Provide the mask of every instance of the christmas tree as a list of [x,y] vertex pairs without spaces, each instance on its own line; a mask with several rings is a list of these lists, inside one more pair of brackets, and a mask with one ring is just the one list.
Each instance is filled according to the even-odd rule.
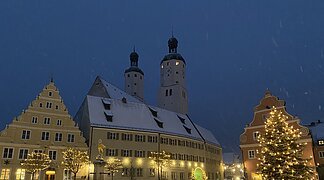
[[32,175],[31,179],[34,179],[35,173],[38,173],[36,172],[44,170],[50,166],[51,161],[48,155],[43,153],[39,153],[33,152],[30,154],[28,154],[27,159],[26,159],[21,162],[22,169],[23,167],[26,171],[27,172],[32,174]]
[[313,168],[308,165],[308,159],[304,159],[301,157],[303,149],[306,144],[298,142],[300,139],[301,132],[288,124],[287,121],[288,117],[282,114],[282,112],[273,107],[270,113],[270,116],[267,120],[265,124],[265,133],[258,138],[261,148],[260,156],[259,160],[262,161],[258,165],[258,170],[261,175],[263,179],[270,179],[274,180],[283,179],[297,179],[303,180],[306,179],[314,179],[314,172]]
[[74,175],[74,180],[76,180],[76,176],[80,169],[84,166],[89,163],[89,157],[87,151],[83,151],[73,148],[67,148],[66,150],[62,152],[63,156],[62,166],[67,170],[70,170]]

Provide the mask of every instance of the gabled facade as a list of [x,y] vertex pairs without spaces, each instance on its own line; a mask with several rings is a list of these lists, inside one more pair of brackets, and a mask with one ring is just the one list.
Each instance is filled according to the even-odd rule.
[[261,150],[260,149],[257,139],[258,136],[265,133],[265,122],[270,112],[272,107],[275,106],[278,110],[282,111],[284,115],[288,116],[287,122],[295,128],[298,128],[302,133],[301,138],[301,142],[306,142],[307,144],[303,151],[303,158],[310,158],[309,165],[314,167],[315,165],[312,147],[312,138],[308,128],[304,126],[300,125],[300,119],[297,117],[291,115],[286,111],[285,102],[272,95],[270,91],[266,91],[265,95],[261,100],[259,105],[254,108],[254,115],[251,123],[244,128],[244,132],[240,136],[240,148],[242,153],[243,163],[245,169],[246,175],[249,180],[257,180],[261,178],[256,174],[257,166],[259,162],[258,157],[257,150]]
[[[27,158],[27,154],[34,151],[46,153],[51,157],[52,163],[51,167],[39,175],[39,179],[66,179],[71,174],[60,167],[62,159],[62,151],[69,147],[74,147],[84,150],[88,149],[83,136],[77,125],[69,114],[67,109],[53,81],[51,81],[33,101],[29,105],[27,109],[25,110],[8,125],[6,127],[0,134],[0,173],[1,171],[0,178],[12,180],[21,179],[26,179],[30,178],[30,174],[27,174],[25,170],[21,168],[20,163],[23,159]],[[78,175],[79,178],[87,176],[87,169],[82,169]]]

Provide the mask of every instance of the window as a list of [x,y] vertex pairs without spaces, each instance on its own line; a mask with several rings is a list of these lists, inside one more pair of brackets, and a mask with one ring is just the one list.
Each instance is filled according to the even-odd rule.
[[171,63],[167,62],[167,66],[169,66],[169,64]]
[[113,117],[112,113],[105,111],[104,113],[105,117],[108,122],[112,122],[113,121]]
[[165,96],[168,96],[168,88],[165,93]]
[[27,159],[28,151],[28,149],[20,149],[19,152],[18,159]]
[[127,77],[130,77],[130,74],[128,74]]
[[13,157],[13,148],[4,148],[3,153],[3,158],[6,159],[12,159]]
[[136,171],[136,176],[140,177],[143,176],[143,169],[141,168],[137,168]]
[[178,115],[177,116],[182,123],[185,124],[186,124],[185,119],[186,118],[183,118]]
[[318,143],[319,146],[323,146],[324,144],[324,140],[319,140]]
[[105,111],[106,110],[110,110],[111,108],[111,102],[107,100],[103,99],[102,98],[102,102],[104,106]]
[[25,178],[25,169],[17,169],[16,174],[16,180],[24,180]]
[[58,110],[59,108],[58,104],[57,106],[56,104],[55,109]]
[[268,114],[263,114],[262,116],[262,120],[265,121],[271,116]]
[[186,98],[186,95],[184,91],[182,91],[182,94],[183,98]]
[[169,90],[169,95],[172,96],[172,89]]
[[119,139],[119,133],[117,133],[107,132],[107,139],[119,140],[117,139]]
[[9,180],[10,174],[10,169],[2,169],[1,172],[0,179],[3,180]]
[[255,157],[255,151],[253,150],[249,150],[248,153],[248,158],[250,159],[254,159]]
[[155,169],[154,168],[150,168],[149,171],[149,176],[155,176]]
[[126,157],[131,157],[132,155],[132,150],[121,150],[121,156]]
[[68,134],[67,138],[67,142],[71,143],[74,142],[74,134]]
[[163,63],[161,66],[161,69],[163,69]]
[[176,66],[179,65],[179,61],[176,61]]
[[40,102],[39,107],[43,107],[42,102],[41,104]]
[[134,77],[137,77],[137,74],[134,74]]
[[38,120],[38,117],[34,116],[32,118],[32,124],[37,124]]
[[49,98],[50,97],[52,96],[52,92],[50,91],[48,94]]
[[145,142],[145,135],[135,135],[135,141],[140,142]]
[[127,168],[122,168],[122,174],[121,172],[122,176],[129,176],[129,169]]
[[52,103],[50,102],[46,102],[46,108],[50,109],[51,107],[52,109]]
[[118,149],[106,149],[106,156],[118,156]]
[[157,117],[157,111],[151,108],[149,108],[150,111],[154,117]]
[[155,143],[157,143],[157,136],[148,136],[148,142]]
[[44,124],[49,125],[50,123],[50,118],[49,117],[45,117],[44,120]]
[[122,140],[128,141],[132,141],[133,137],[133,135],[131,134],[122,133]]
[[319,151],[319,156],[320,158],[324,158],[324,151]]
[[62,120],[57,120],[57,121],[56,125],[61,126],[62,124]]
[[63,179],[66,180],[71,180],[72,178],[72,172],[69,170],[65,169],[64,172],[64,174]]
[[55,136],[55,141],[62,141],[62,133],[56,133]]
[[145,151],[139,150],[135,150],[135,157],[145,157]]
[[183,126],[189,135],[190,133],[191,135],[191,129],[183,125]]
[[163,128],[163,122],[160,121],[155,118],[154,119],[157,124],[159,128]]
[[161,137],[161,144],[168,144],[168,138],[165,138]]
[[[168,172],[166,171],[162,171],[162,179],[168,179]],[[189,179],[189,178],[188,177],[188,179]]]
[[30,137],[31,131],[29,130],[24,130],[23,129],[21,138],[24,139],[30,139]]
[[41,140],[47,140],[45,141],[49,140],[50,135],[49,132],[42,132]]
[[180,180],[184,180],[184,172],[180,172],[179,175],[180,173]]
[[254,133],[253,131],[253,140],[257,140],[260,135],[259,131],[255,131]]
[[53,150],[49,150],[48,153],[50,154],[48,154],[50,159],[52,160],[56,160],[57,156],[57,151]]
[[37,149],[35,149],[34,152],[37,153],[43,153],[43,150]]
[[177,178],[176,179],[177,175],[176,177],[176,172],[171,172],[171,178],[172,180],[176,180]]

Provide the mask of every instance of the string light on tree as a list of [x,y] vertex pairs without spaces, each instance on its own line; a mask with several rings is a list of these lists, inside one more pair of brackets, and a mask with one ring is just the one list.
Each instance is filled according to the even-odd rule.
[[50,165],[51,161],[48,155],[43,153],[39,153],[33,152],[32,153],[27,155],[27,159],[23,160],[21,163],[22,168],[26,170],[26,172],[33,174],[31,178],[34,179],[35,174],[38,172],[48,168]]
[[62,166],[67,170],[71,171],[74,175],[74,180],[76,180],[76,176],[80,169],[89,162],[89,157],[87,151],[82,151],[77,149],[71,148],[69,148],[62,152],[63,156]]
[[263,179],[271,180],[284,179],[294,179],[299,180],[310,179],[314,179],[314,168],[309,166],[307,162],[311,159],[305,159],[301,158],[303,149],[306,143],[299,143],[298,140],[300,140],[301,132],[288,124],[287,121],[288,117],[274,107],[271,110],[270,115],[265,124],[265,134],[259,136],[258,139],[261,150],[259,153],[260,157],[259,160],[261,161],[258,165],[258,170],[261,175]]

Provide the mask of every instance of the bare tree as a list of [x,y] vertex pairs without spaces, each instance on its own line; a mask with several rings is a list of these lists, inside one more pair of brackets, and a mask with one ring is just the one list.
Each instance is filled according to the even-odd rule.
[[41,171],[48,168],[50,165],[51,161],[48,155],[43,153],[39,153],[33,152],[32,153],[27,155],[27,159],[23,160],[21,163],[22,168],[26,169],[27,172],[32,174],[32,179],[34,179],[35,173],[39,171]]

